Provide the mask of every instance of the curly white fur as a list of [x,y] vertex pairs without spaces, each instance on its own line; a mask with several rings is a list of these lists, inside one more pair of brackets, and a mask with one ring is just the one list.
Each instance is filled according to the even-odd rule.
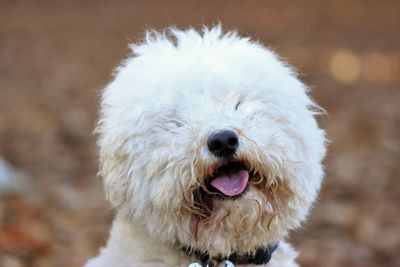
[[[276,241],[282,241],[290,230],[298,227],[305,218],[318,193],[323,175],[321,161],[325,154],[324,131],[319,128],[314,117],[320,110],[307,95],[308,88],[296,78],[296,73],[270,50],[247,38],[241,38],[234,32],[223,33],[218,25],[201,33],[191,29],[184,31],[170,29],[164,33],[148,32],[143,43],[132,45],[133,56],[127,59],[115,72],[115,78],[105,89],[102,96],[101,113],[98,125],[101,173],[108,198],[118,212],[107,244],[98,257],[88,262],[87,267],[187,266],[193,259],[180,252],[181,246],[189,246],[208,251],[211,255],[228,255],[233,252],[254,252],[255,248]],[[248,190],[236,199],[225,199],[213,198],[210,210],[196,202],[195,192],[203,185],[214,164],[219,161],[207,148],[207,139],[213,132],[229,128],[239,135],[239,146],[235,158],[244,162],[257,178],[250,182]],[[288,244],[282,242],[268,266],[297,266],[294,260],[296,253]]]

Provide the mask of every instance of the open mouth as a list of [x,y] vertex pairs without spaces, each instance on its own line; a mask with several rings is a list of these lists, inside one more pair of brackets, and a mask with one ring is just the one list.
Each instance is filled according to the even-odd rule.
[[242,194],[246,190],[251,174],[243,163],[238,161],[230,161],[216,168],[213,172],[212,176],[207,179],[207,188],[210,192],[220,194],[225,197],[236,197]]

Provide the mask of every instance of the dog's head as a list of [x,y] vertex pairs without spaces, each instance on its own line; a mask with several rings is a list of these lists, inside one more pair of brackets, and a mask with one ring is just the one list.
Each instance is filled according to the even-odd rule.
[[102,96],[101,114],[97,130],[100,136],[101,173],[109,200],[118,211],[118,216],[132,223],[145,227],[154,238],[180,246],[190,246],[216,254],[228,255],[233,251],[250,252],[259,246],[282,239],[290,229],[296,228],[305,217],[318,192],[323,175],[321,163],[325,153],[324,132],[318,127],[314,117],[318,112],[318,108],[307,95],[307,87],[298,80],[294,71],[272,52],[261,45],[231,33],[223,34],[219,26],[199,33],[193,30],[181,31],[172,29],[165,33],[148,32],[144,43],[132,45],[134,55],[123,63],[116,71],[115,78],[105,89]]

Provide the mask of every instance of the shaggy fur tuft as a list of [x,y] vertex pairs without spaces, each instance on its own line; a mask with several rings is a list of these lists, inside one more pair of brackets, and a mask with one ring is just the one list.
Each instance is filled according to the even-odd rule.
[[[108,244],[97,257],[87,263],[86,267],[186,266],[194,260],[180,251],[185,246],[207,251],[212,256],[239,253],[254,253],[256,248],[277,241],[281,243],[268,266],[297,266],[294,260],[296,254],[290,246],[283,242],[289,231],[299,226],[305,218],[318,193],[323,175],[321,161],[325,154],[324,131],[319,128],[314,117],[321,110],[307,95],[308,88],[296,78],[296,73],[270,50],[247,38],[241,38],[234,32],[223,33],[220,26],[205,29],[200,33],[192,29],[183,31],[172,28],[163,33],[148,31],[142,43],[130,45],[134,54],[116,69],[114,80],[103,90],[98,128],[100,153],[100,173],[104,180],[107,197],[117,212]],[[226,163],[240,164],[251,177],[244,192],[237,197],[229,198],[211,190],[208,182],[219,167]],[[238,135],[239,144],[235,154],[225,158],[215,157],[207,146],[208,136],[225,129],[233,131]]]

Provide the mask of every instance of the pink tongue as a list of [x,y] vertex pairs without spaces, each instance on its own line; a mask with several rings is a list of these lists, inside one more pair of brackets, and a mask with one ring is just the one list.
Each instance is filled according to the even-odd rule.
[[248,171],[246,170],[241,170],[235,173],[227,174],[226,174],[219,176],[215,178],[211,181],[211,185],[222,193],[227,196],[236,196],[241,194],[245,189],[248,181],[249,175]]

